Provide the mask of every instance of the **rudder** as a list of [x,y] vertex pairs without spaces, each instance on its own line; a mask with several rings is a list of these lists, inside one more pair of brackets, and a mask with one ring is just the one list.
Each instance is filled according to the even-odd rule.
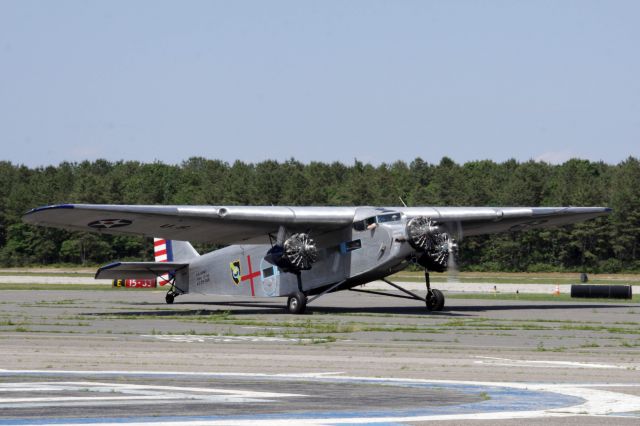
[[[154,238],[154,256],[156,262],[188,262],[200,256],[190,243],[186,241],[168,240],[158,238]],[[170,281],[170,278],[168,274],[160,276],[157,280],[159,286],[167,285]]]

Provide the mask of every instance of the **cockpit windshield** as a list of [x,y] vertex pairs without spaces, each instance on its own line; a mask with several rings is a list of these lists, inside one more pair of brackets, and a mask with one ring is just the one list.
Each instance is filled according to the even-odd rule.
[[399,213],[389,213],[391,214],[378,215],[376,218],[378,223],[392,222],[396,222],[401,220],[401,214]]
[[360,221],[354,222],[353,228],[358,231],[363,231],[366,229],[370,229],[372,225],[379,223],[387,223],[396,222],[400,221],[402,217],[401,214],[396,212],[397,213],[391,213],[380,215],[370,217]]

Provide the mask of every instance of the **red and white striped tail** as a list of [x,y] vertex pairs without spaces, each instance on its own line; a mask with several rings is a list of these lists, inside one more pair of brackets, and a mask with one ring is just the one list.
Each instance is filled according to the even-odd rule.
[[[168,262],[173,260],[172,245],[170,240],[154,238],[154,256],[156,262]],[[170,278],[168,273],[157,278],[157,284],[161,286],[165,285],[170,283]]]

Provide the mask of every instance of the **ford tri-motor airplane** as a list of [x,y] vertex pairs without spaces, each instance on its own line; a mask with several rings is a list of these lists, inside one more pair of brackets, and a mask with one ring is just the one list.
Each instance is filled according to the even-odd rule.
[[[457,240],[465,236],[557,226],[581,221],[608,214],[612,209],[601,207],[327,207],[227,206],[167,206],[65,204],[35,208],[23,216],[25,223],[57,227],[73,231],[88,231],[107,234],[136,235],[166,239],[167,262],[117,262],[99,268],[95,278],[168,278],[171,286],[166,296],[166,303],[173,303],[175,296],[189,293],[250,296],[255,297],[288,297],[287,308],[290,313],[299,314],[304,312],[307,304],[329,292],[349,289],[376,280],[383,280],[408,296],[392,295],[424,301],[428,310],[442,310],[445,302],[442,292],[430,287],[428,271],[442,272],[446,270]],[[422,297],[389,281],[385,278],[407,267],[414,262],[425,268],[427,295]],[[223,248],[200,256],[188,241],[229,244]]]

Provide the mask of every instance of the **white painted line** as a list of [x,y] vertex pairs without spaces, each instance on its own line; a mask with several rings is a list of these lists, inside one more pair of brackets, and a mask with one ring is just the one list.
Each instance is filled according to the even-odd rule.
[[321,372],[319,373],[300,373],[284,374],[280,374],[276,375],[279,377],[303,378],[320,378],[339,375],[344,374],[344,372]]
[[53,276],[53,275],[42,276],[34,275],[22,276],[0,275],[0,283],[11,284],[30,284],[34,283],[53,284],[72,284],[95,285],[106,285],[110,287],[112,280],[103,279],[97,280],[92,277]]
[[138,396],[126,395],[128,396],[110,397],[93,396],[89,397],[44,397],[22,398],[0,398],[0,408],[5,404],[11,404],[29,402],[29,403],[48,402],[60,402],[83,401],[105,401],[128,400],[154,400],[158,398],[167,399],[178,399],[174,396],[169,396],[165,395],[161,396],[157,395],[145,396]]
[[177,343],[203,343],[207,342],[220,343],[250,342],[255,343],[302,343],[321,342],[326,339],[320,338],[313,339],[303,338],[291,338],[267,336],[235,336],[219,335],[215,336],[195,335],[141,335],[142,338],[148,338]]
[[[32,386],[25,386],[24,382],[18,383],[4,383],[0,385],[3,391],[26,392],[51,391],[75,391],[98,392],[116,392],[131,393],[131,391],[141,392],[148,395],[159,395],[160,391],[164,392],[172,398],[175,392],[194,392],[206,394],[212,393],[245,397],[272,398],[295,397],[307,397],[303,394],[264,392],[238,389],[218,388],[188,387],[153,385],[125,384],[120,383],[84,382],[50,382],[28,383]],[[8,400],[6,399],[0,399],[0,402]],[[38,400],[38,398],[33,398],[29,400]]]
[[[58,382],[4,383],[0,384],[0,390],[13,393],[28,392],[45,392],[52,395],[44,397],[40,396],[24,397],[0,397],[0,409],[15,408],[79,407],[84,406],[107,406],[140,404],[143,400],[145,405],[154,404],[164,404],[168,401],[178,401],[182,404],[189,403],[206,403],[210,404],[272,402],[277,398],[292,397],[303,397],[307,395],[287,393],[263,392],[248,390],[194,387],[106,383],[81,381],[83,382]],[[83,396],[56,396],[54,392],[69,392],[82,393]]]
[[590,363],[566,361],[544,360],[516,360],[504,358],[477,356],[474,358],[480,358],[487,361],[474,361],[478,364],[484,364],[500,366],[525,367],[552,368],[575,368],[598,369],[626,369],[631,366],[626,366],[611,364]]

